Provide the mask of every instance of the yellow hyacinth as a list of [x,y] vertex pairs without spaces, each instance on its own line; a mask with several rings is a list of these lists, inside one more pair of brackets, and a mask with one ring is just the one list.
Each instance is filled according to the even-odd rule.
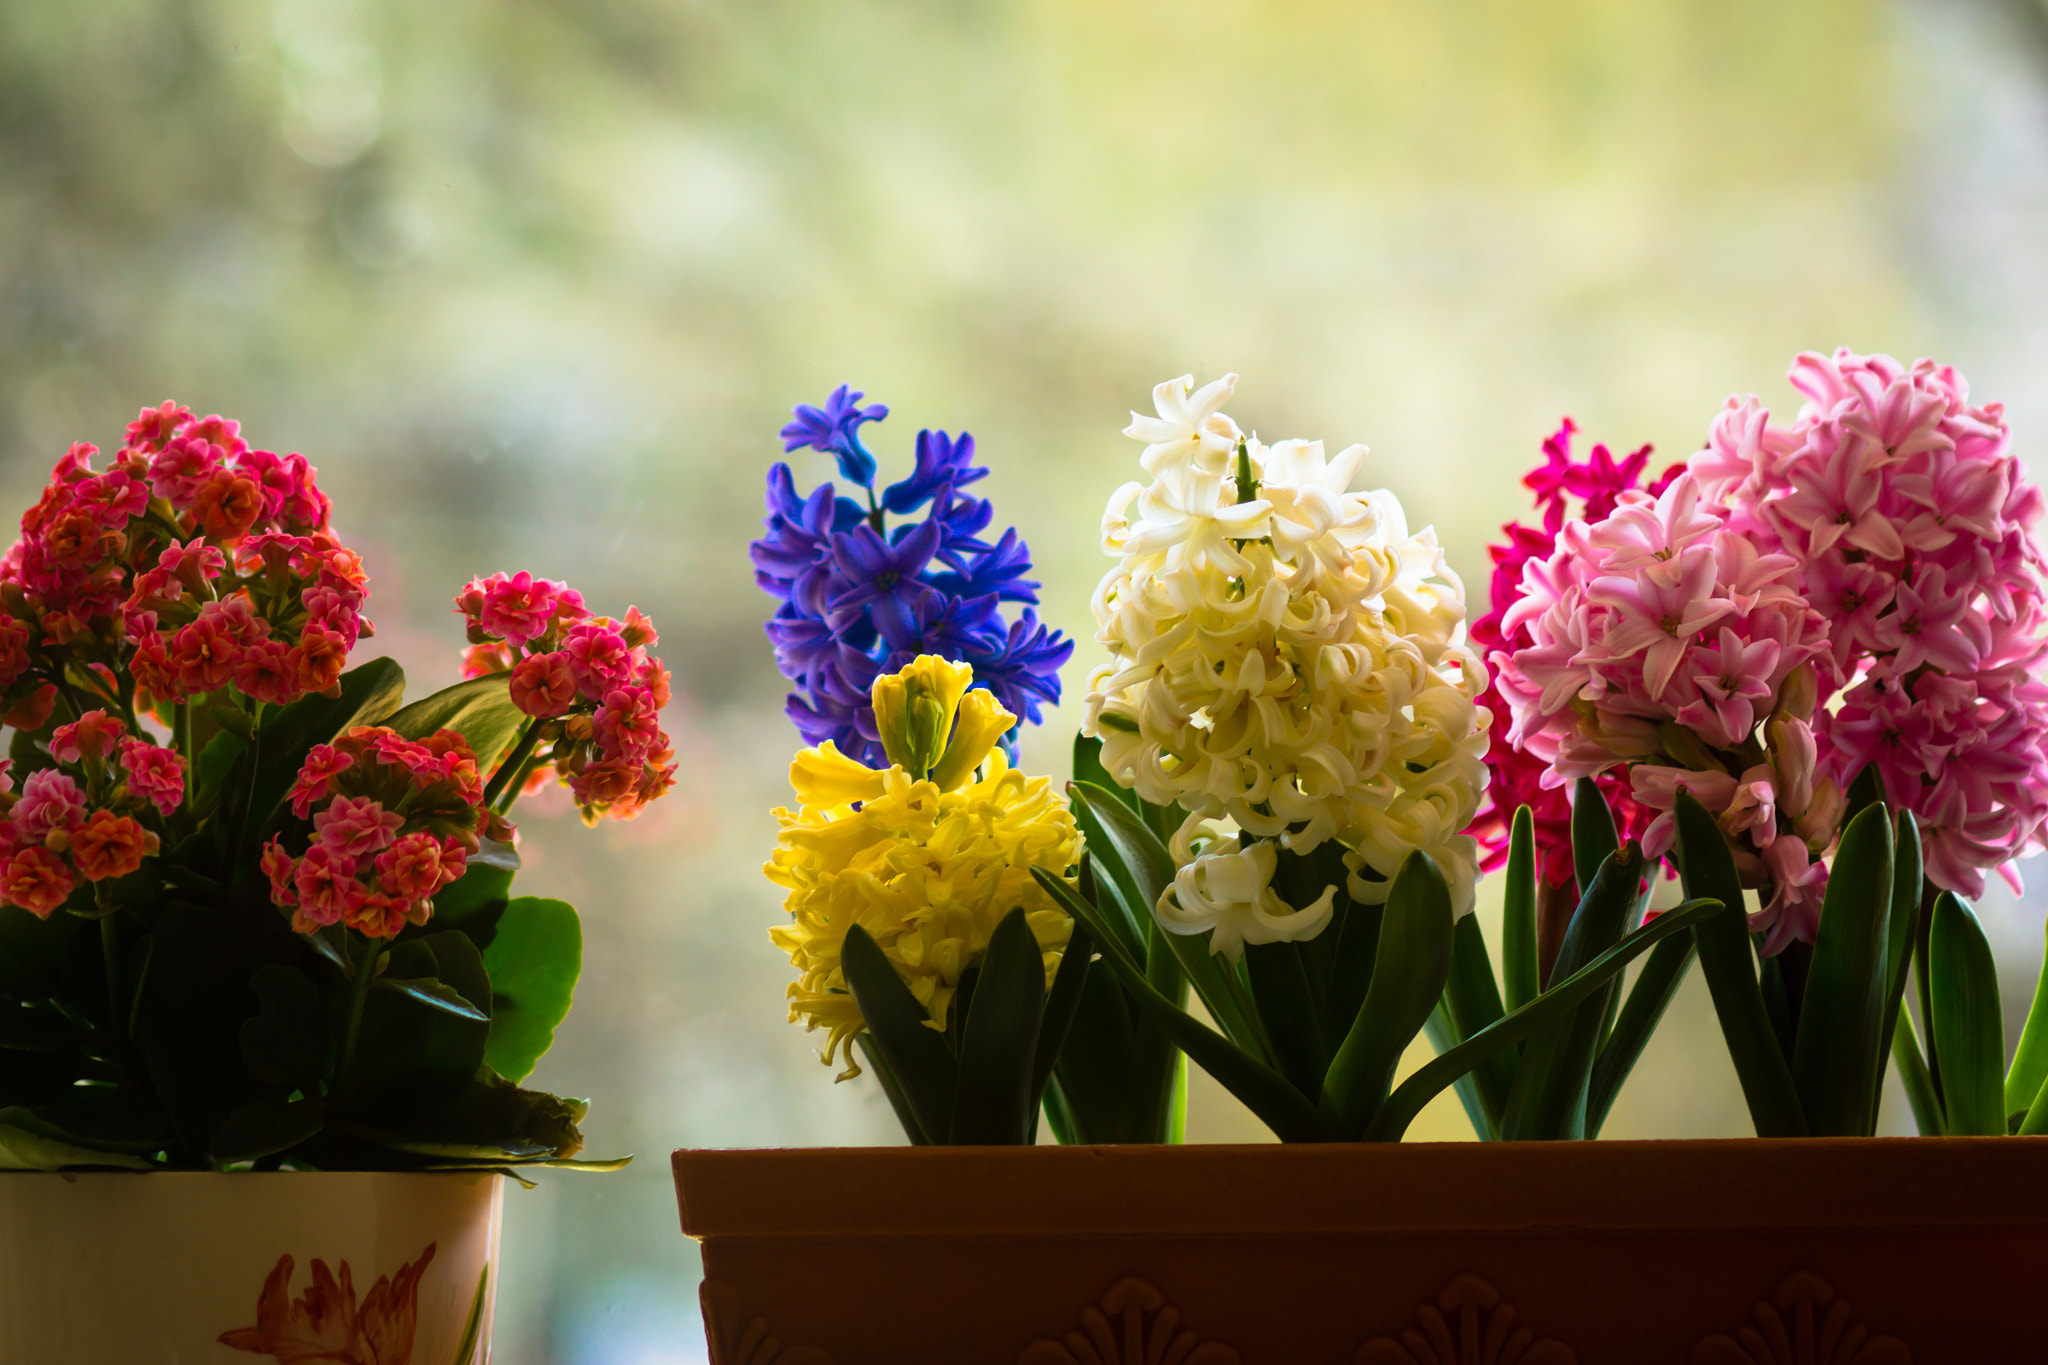
[[1011,768],[997,741],[1016,721],[987,691],[969,691],[973,671],[966,665],[925,655],[874,683],[871,694],[890,768],[874,770],[839,752],[831,742],[799,753],[790,770],[799,808],[776,810],[781,836],[765,875],[785,889],[792,924],[769,931],[801,974],[789,988],[790,1020],[829,1030],[823,1061],[844,1055],[843,1079],[858,1074],[849,1043],[864,1025],[841,970],[840,953],[848,928],[857,922],[872,936],[938,1029],[944,1029],[962,974],[979,962],[999,921],[1020,904],[1043,954],[1048,987],[1070,933],[1071,920],[1032,878],[1034,866],[1066,876],[1077,862],[1082,841],[1065,803],[1046,777],[1029,777]]

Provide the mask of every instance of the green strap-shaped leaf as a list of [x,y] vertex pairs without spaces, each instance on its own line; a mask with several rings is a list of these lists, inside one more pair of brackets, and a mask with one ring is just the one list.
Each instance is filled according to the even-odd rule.
[[[1499,1141],[1496,1115],[1488,1113],[1472,1073],[1468,1073],[1454,1082],[1454,1089],[1476,1137],[1481,1141]],[[1464,1040],[1452,1018],[1447,1002],[1441,999],[1424,1026],[1424,1034],[1434,1051],[1439,1055],[1460,1045]]]
[[1506,989],[1506,1008],[1511,1011],[1531,1002],[1541,991],[1536,917],[1538,866],[1531,809],[1523,805],[1514,814],[1505,879],[1503,938],[1503,967]]
[[2004,1089],[2004,1047],[2000,1000],[1992,949],[1971,909],[1952,893],[1944,892],[1936,902],[1930,936],[1934,1050],[1941,1060],[1945,1118],[1950,1135],[1999,1136],[2008,1131]]
[[1893,1056],[1893,1038],[1910,972],[1924,879],[1922,849],[1916,820],[1910,811],[1900,810],[1895,814],[1894,857],[1891,907],[1887,922],[1884,960],[1885,988],[1881,1007],[1882,1033],[1880,1044],[1870,1059],[1873,1072],[1868,1082],[1872,1103],[1867,1134],[1876,1131],[1887,1057]]
[[[1594,778],[1581,777],[1575,785],[1572,805],[1571,826],[1573,862],[1578,884],[1582,891],[1591,887],[1600,869],[1621,845],[1611,811]],[[1569,973],[1561,964],[1557,970]]]
[[1418,1069],[1393,1092],[1379,1109],[1364,1136],[1366,1141],[1398,1141],[1420,1111],[1446,1087],[1491,1056],[1568,1016],[1599,988],[1607,984],[1637,956],[1672,935],[1695,927],[1720,908],[1713,902],[1689,901],[1644,925],[1575,974],[1554,981],[1542,996]]
[[1435,1010],[1451,972],[1455,925],[1448,885],[1440,868],[1426,853],[1416,849],[1402,862],[1384,906],[1374,972],[1365,1000],[1328,1069],[1319,1106],[1328,1123],[1341,1138],[1356,1140],[1387,1095],[1399,1059]]
[[1244,960],[1255,1007],[1284,1075],[1309,1099],[1319,1098],[1323,1077],[1329,1063],[1329,1054],[1314,1007],[1309,979],[1299,944],[1277,941],[1246,946]]
[[1152,918],[1150,904],[1141,900],[1142,892],[1135,873],[1085,799],[1073,799],[1070,804],[1073,816],[1085,840],[1082,864],[1094,882],[1092,899],[1103,909],[1106,923],[1117,935],[1125,951],[1135,957],[1143,956],[1147,925]]
[[2048,956],[2044,956],[2042,970],[2006,1081],[2005,1106],[2009,1113],[2032,1107],[2048,1079]]
[[[1157,915],[1150,913],[1173,882],[1176,870],[1172,857],[1157,835],[1111,793],[1089,784],[1075,783],[1068,790],[1075,806],[1086,806],[1100,823],[1107,841],[1132,873],[1137,896],[1152,921]],[[1270,1060],[1256,1022],[1244,1010],[1222,976],[1227,967],[1210,952],[1210,936],[1163,933],[1160,938],[1171,951],[1209,1013],[1229,1038],[1264,1062]],[[1134,963],[1144,963],[1154,940],[1147,934],[1148,953],[1125,953]]]
[[[1466,915],[1458,921],[1454,933],[1452,969],[1443,999],[1459,1043],[1497,1022],[1505,1013],[1477,915]],[[1516,1071],[1517,1054],[1511,1050],[1495,1055],[1471,1074],[1472,1088],[1488,1120],[1487,1127],[1497,1133]]]
[[[1127,1087],[1118,1121],[1117,1140],[1132,1143],[1160,1143],[1170,1141],[1176,1105],[1185,1104],[1185,1086],[1176,1086],[1184,1071],[1178,1048],[1168,1030],[1150,1012],[1141,1014],[1133,1029]],[[1170,934],[1153,918],[1149,925],[1144,974],[1148,985],[1162,998],[1180,1010],[1185,1007],[1190,987],[1174,944],[1204,948],[1206,942]]]
[[1113,964],[1099,958],[1088,965],[1079,1002],[1054,1071],[1076,1139],[1084,1143],[1110,1143],[1120,1140],[1120,1115],[1130,1088],[1134,1028],[1130,1010]]
[[1043,1116],[1059,1145],[1078,1145],[1088,1141],[1080,1133],[1067,1102],[1056,1073],[1048,1082],[1042,1096]]
[[[1601,986],[1587,1007],[1532,1035],[1518,1065],[1499,1127],[1505,1141],[1578,1139],[1585,1136],[1589,1088],[1610,986]],[[1640,849],[1634,842],[1609,855],[1587,882],[1580,904],[1570,922],[1552,975],[1568,978],[1626,937],[1631,909],[1636,905],[1644,864]]]
[[929,1014],[901,979],[883,951],[863,927],[857,924],[848,928],[841,950],[842,972],[866,1026],[900,1086],[926,1142],[946,1142],[955,1104],[958,1064],[941,1033],[929,1026]]
[[1029,1091],[1034,1098],[1043,1093],[1055,1068],[1079,1008],[1093,952],[1093,941],[1084,925],[1075,920],[1050,989],[1045,994],[1042,1020],[1035,1048]]
[[2032,1104],[2027,1110],[2016,1133],[2021,1136],[2036,1136],[2048,1134],[2048,1081],[2044,1083]]
[[1941,1102],[1935,1090],[1911,1017],[1901,1004],[1895,1025],[1891,1053],[1895,1062],[1919,1132],[1923,1136],[1943,1136],[1947,1130]]
[[1588,1095],[1586,1137],[1597,1137],[1624,1084],[1668,1008],[1693,961],[1697,945],[1692,935],[1676,935],[1658,944],[1650,954],[1595,1061]]
[[1811,1133],[1816,1136],[1867,1136],[1876,1101],[1877,1050],[1883,1035],[1883,1010],[1895,852],[1890,814],[1881,802],[1869,805],[1845,828],[1831,869],[1801,1009],[1793,1062],[1794,1079]]
[[445,728],[461,735],[474,753],[480,774],[488,775],[508,750],[529,718],[514,705],[509,696],[510,673],[498,673],[462,681],[410,704],[392,715],[386,724],[408,738],[419,739]]
[[523,896],[508,903],[482,956],[494,991],[492,1026],[485,1061],[508,1081],[522,1081],[551,1047],[556,1030],[569,1013],[580,972],[583,945],[579,917],[574,907],[561,900]]
[[897,1079],[870,1033],[864,1031],[854,1040],[912,1145],[928,1145],[921,1123]]
[[[1112,965],[1125,989],[1151,1017],[1159,1021],[1176,1044],[1269,1127],[1284,1142],[1334,1141],[1336,1135],[1318,1112],[1285,1078],[1225,1037],[1192,1018],[1153,987],[1140,967],[1113,947],[1105,946],[1101,960]],[[1078,919],[1089,925],[1099,938],[1103,933],[1096,908],[1083,902],[1065,882],[1044,869],[1033,868],[1033,876]]]
[[1740,879],[1728,843],[1710,813],[1687,791],[1678,790],[1674,812],[1682,881],[1688,898],[1716,900],[1724,909],[1701,923],[1695,933],[1702,973],[1707,981],[1726,1042],[1759,1137],[1806,1136],[1806,1123],[1788,1060],[1780,1048],[1764,1002],[1748,930]]
[[954,1107],[948,1141],[958,1145],[1024,1145],[1038,1106],[1032,1086],[1038,1039],[1046,998],[1043,955],[1020,905],[1005,915],[994,930],[980,964],[979,979],[962,1033]]

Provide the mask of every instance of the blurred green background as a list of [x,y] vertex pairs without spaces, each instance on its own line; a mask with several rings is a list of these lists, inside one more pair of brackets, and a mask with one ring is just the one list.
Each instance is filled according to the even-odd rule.
[[[308,454],[372,572],[377,641],[425,685],[453,680],[459,632],[448,598],[471,573],[523,568],[572,581],[600,611],[638,604],[663,627],[682,777],[676,794],[638,822],[597,831],[528,811],[526,888],[580,905],[589,944],[578,1006],[535,1082],[592,1099],[592,1149],[640,1154],[629,1172],[510,1194],[498,1359],[636,1365],[701,1360],[693,1249],[680,1236],[664,1158],[673,1146],[891,1142],[895,1125],[866,1082],[837,1086],[783,1010],[787,965],[765,939],[780,899],[759,876],[792,745],[745,553],[785,410],[848,380],[896,411],[873,441],[889,469],[921,424],[974,430],[996,475],[983,487],[1037,550],[1051,622],[1083,637],[1067,687],[1086,678],[1100,506],[1136,466],[1119,429],[1160,378],[1242,372],[1235,417],[1265,435],[1370,442],[1368,476],[1438,528],[1482,609],[1485,539],[1526,505],[1516,477],[1567,411],[1594,437],[1683,456],[1731,390],[1791,405],[1782,374],[1796,351],[1844,345],[1951,361],[2007,407],[2027,456],[2048,429],[2048,11],[2027,0],[1770,3],[898,3],[699,0],[12,0],[0,8],[0,493],[24,506],[70,440],[113,445],[137,407],[167,397],[240,418],[256,444]],[[1748,1125],[1696,977],[1617,1107],[1610,1136],[1738,1135]],[[2040,910],[2001,894],[1987,907],[2016,1009],[2039,966]],[[1257,1138],[1248,1116],[1200,1085],[1190,1127],[1204,1141]],[[1059,772],[1077,707],[1025,741],[1030,765]],[[1450,1105],[1420,1135],[1470,1136]]]

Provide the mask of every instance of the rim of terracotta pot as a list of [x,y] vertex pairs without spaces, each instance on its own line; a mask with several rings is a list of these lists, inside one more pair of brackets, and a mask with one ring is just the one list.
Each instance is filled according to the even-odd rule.
[[1155,1146],[683,1149],[672,1156],[684,1231],[693,1238],[973,1234],[1058,1236],[1094,1232],[1386,1232],[1516,1228],[1707,1229],[1757,1226],[1807,1227],[2039,1225],[2048,1202],[2048,1138],[1904,1138],[1832,1139]]

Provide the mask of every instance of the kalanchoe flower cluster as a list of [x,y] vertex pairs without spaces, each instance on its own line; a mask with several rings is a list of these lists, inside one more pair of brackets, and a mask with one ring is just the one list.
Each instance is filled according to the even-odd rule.
[[[1848,784],[1873,763],[1889,799],[1921,820],[1930,881],[1969,894],[2041,835],[2048,809],[2048,692],[2031,674],[2043,655],[2044,560],[2030,533],[2041,512],[2040,493],[2022,477],[1998,406],[1973,407],[1953,370],[1843,352],[1797,360],[1791,382],[1808,400],[1791,426],[1775,426],[1757,398],[1729,399],[1706,445],[1659,496],[1625,492],[1606,518],[1566,522],[1550,557],[1526,565],[1519,598],[1504,614],[1498,680],[1516,719],[1510,738],[1546,765],[1550,783],[1625,768],[1635,801],[1667,813],[1683,787],[1719,816],[1750,884],[1768,889],[1752,928],[1767,932],[1766,951],[1813,939]],[[1645,831],[1647,853],[1669,848],[1668,815]]]
[[455,600],[471,643],[464,656],[464,675],[471,678],[508,671],[511,701],[534,721],[525,740],[505,760],[522,768],[506,778],[528,786],[542,784],[551,772],[569,787],[586,821],[629,819],[672,786],[676,769],[671,742],[660,724],[660,713],[670,700],[670,673],[647,651],[659,641],[652,621],[630,606],[623,621],[590,615],[580,594],[563,583],[522,573],[474,579]]
[[[860,440],[859,429],[888,415],[882,404],[860,406],[861,393],[841,386],[823,408],[801,405],[781,434],[788,452],[809,447],[835,456],[842,479],[866,491],[866,508],[827,483],[799,495],[790,466],[778,462],[768,474],[766,534],[750,547],[759,585],[783,604],[767,626],[780,669],[800,690],[789,697],[787,711],[807,743],[833,742],[847,755],[874,765],[885,759],[868,693],[875,679],[927,654],[967,663],[1006,709],[1034,725],[1059,697],[1058,670],[1072,653],[1072,643],[1039,623],[1028,549],[1012,528],[992,542],[982,537],[993,516],[991,504],[961,491],[990,472],[974,463],[974,437],[924,429],[917,437],[915,467],[908,476],[876,494],[877,463]],[[1001,614],[1005,602],[1025,608],[1013,621]]]
[[1035,866],[1066,876],[1080,855],[1080,836],[1066,804],[1045,777],[1030,777],[1010,767],[998,739],[1016,723],[987,690],[971,690],[971,669],[926,655],[875,682],[873,697],[887,754],[880,766],[865,765],[842,753],[831,739],[798,755],[789,770],[800,808],[774,812],[782,831],[765,875],[786,889],[791,925],[770,930],[773,941],[788,952],[801,977],[789,987],[790,1020],[829,1031],[822,1061],[845,1056],[843,1079],[859,1073],[848,1044],[864,1025],[840,963],[847,930],[857,922],[871,935],[938,1028],[944,1028],[964,973],[979,963],[999,922],[1019,905],[1042,953],[1049,988],[1073,923],[1031,874]]
[[304,849],[294,857],[282,838],[271,838],[260,858],[276,906],[293,909],[292,928],[307,935],[336,922],[374,938],[394,937],[406,924],[424,925],[433,914],[433,894],[463,875],[468,855],[479,851],[483,836],[506,842],[513,831],[483,806],[483,787],[472,750],[459,734],[445,729],[412,741],[385,727],[358,727],[310,751],[288,796],[293,816],[310,824]]
[[1292,440],[1266,447],[1220,411],[1234,389],[1234,374],[1197,390],[1188,376],[1155,388],[1156,417],[1132,416],[1149,482],[1127,484],[1114,495],[1103,518],[1103,549],[1119,561],[1095,591],[1094,612],[1113,661],[1091,677],[1084,732],[1102,738],[1102,764],[1120,782],[1161,806],[1178,801],[1190,814],[1172,843],[1183,874],[1156,912],[1177,933],[1212,931],[1211,950],[1237,956],[1242,944],[1314,937],[1330,919],[1334,890],[1310,906],[1287,906],[1271,888],[1276,852],[1221,835],[1206,822],[1229,819],[1249,841],[1274,840],[1300,854],[1333,839],[1345,846],[1352,898],[1381,901],[1406,854],[1425,849],[1449,877],[1460,914],[1471,907],[1478,851],[1465,831],[1484,791],[1487,715],[1474,705],[1485,671],[1465,643],[1463,590],[1428,529],[1411,536],[1400,504],[1389,492],[1347,492],[1366,449],[1356,445],[1328,458],[1320,442]]
[[[1648,464],[1652,448],[1646,444],[1618,462],[1605,444],[1595,444],[1584,463],[1571,458],[1577,425],[1567,416],[1558,431],[1542,443],[1544,463],[1524,477],[1523,484],[1534,492],[1542,521],[1536,526],[1513,523],[1503,526],[1505,541],[1487,546],[1493,565],[1489,611],[1471,626],[1471,644],[1484,659],[1533,644],[1525,621],[1510,635],[1503,631],[1504,616],[1521,597],[1525,566],[1550,558],[1575,499],[1580,520],[1596,523],[1612,513],[1621,495],[1636,490]],[[1567,887],[1573,882],[1569,787],[1543,782],[1549,764],[1509,740],[1514,717],[1503,693],[1489,688],[1478,700],[1494,717],[1490,730],[1488,803],[1469,828],[1482,849],[1481,867],[1490,872],[1506,863],[1513,815],[1524,804],[1532,810],[1541,875],[1547,887]],[[1624,838],[1640,838],[1654,815],[1628,797],[1625,777],[1609,771],[1598,778],[1602,792],[1614,810]],[[1646,488],[1651,497],[1659,494],[1684,466],[1674,465]]]
[[348,650],[370,629],[360,612],[369,593],[360,560],[338,542],[328,523],[330,506],[304,457],[251,449],[232,420],[194,415],[167,402],[129,424],[126,442],[103,471],[94,471],[95,447],[76,444],[57,465],[40,502],[22,517],[22,536],[0,561],[0,682],[10,722],[34,729],[50,715],[55,675],[69,661],[89,673],[110,703],[125,704],[112,668],[131,673],[144,709],[232,686],[254,701],[281,703],[334,688]]
[[185,792],[185,763],[176,752],[132,737],[120,721],[97,709],[53,730],[48,749],[54,764],[29,773],[16,793],[10,773],[11,760],[0,760],[0,905],[14,904],[45,920],[81,885],[129,876],[160,848],[159,834],[152,827],[179,807]]

